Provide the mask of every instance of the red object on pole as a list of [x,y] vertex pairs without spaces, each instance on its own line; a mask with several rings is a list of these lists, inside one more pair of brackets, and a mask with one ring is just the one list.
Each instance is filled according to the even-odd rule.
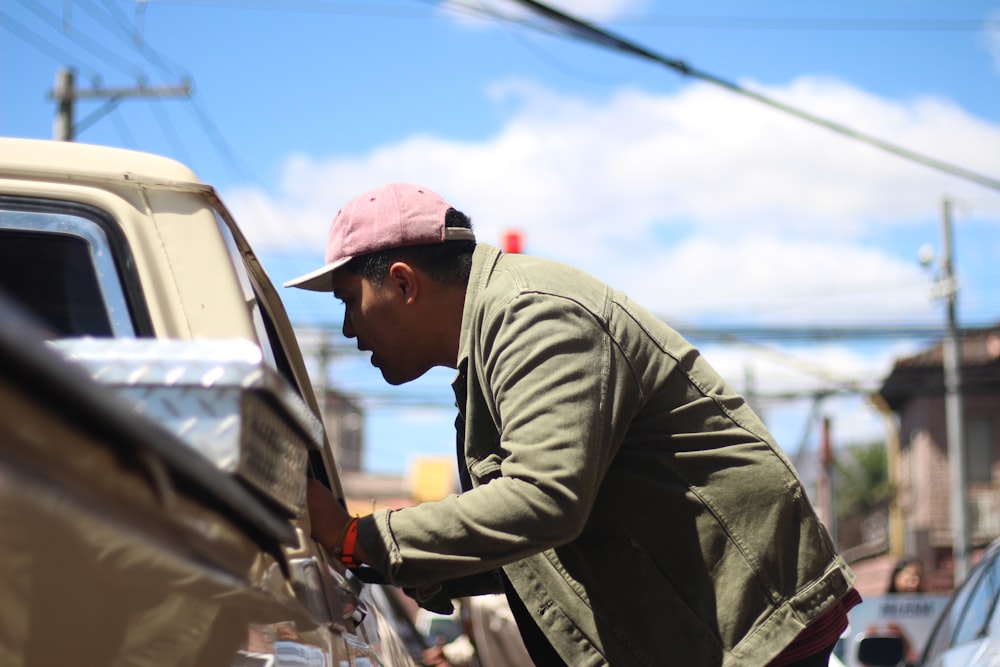
[[503,240],[503,248],[505,252],[514,254],[521,253],[523,248],[523,235],[518,231],[512,230],[504,233]]
[[824,469],[828,469],[832,466],[833,462],[832,448],[829,417],[825,417],[823,421],[822,430],[822,434],[820,452],[820,463]]

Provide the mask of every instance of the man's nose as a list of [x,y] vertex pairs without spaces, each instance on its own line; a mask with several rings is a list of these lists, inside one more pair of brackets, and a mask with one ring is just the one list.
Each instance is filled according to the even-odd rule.
[[343,336],[350,339],[356,337],[356,333],[353,327],[349,312],[345,309],[342,330]]

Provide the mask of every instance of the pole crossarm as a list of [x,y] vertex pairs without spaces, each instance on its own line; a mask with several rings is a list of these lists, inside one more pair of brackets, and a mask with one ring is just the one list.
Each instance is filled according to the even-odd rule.
[[[189,97],[191,93],[191,83],[187,81],[175,86],[157,86],[153,87],[142,84],[131,87],[105,87],[77,88],[75,81],[75,75],[72,69],[61,69],[57,75],[55,87],[49,94],[49,98],[57,102],[57,113],[54,125],[54,139],[65,141],[73,141],[78,133],[112,110],[125,98],[144,98],[178,96]],[[107,103],[78,124],[75,120],[75,102],[84,99],[107,99]]]
[[[190,97],[191,87],[189,81],[175,86],[166,86],[150,87],[141,84],[133,87],[94,87],[86,89],[74,89],[62,95],[68,95],[70,99],[91,99],[95,98],[106,99],[117,99],[133,97],[168,97],[172,96],[183,97]],[[51,99],[57,99],[57,91],[51,91],[49,97]]]

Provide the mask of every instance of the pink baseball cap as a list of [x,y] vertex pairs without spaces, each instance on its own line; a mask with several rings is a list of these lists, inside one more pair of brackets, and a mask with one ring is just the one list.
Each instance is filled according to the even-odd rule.
[[329,229],[324,266],[316,270],[284,283],[284,287],[295,287],[312,291],[333,291],[331,273],[355,257],[388,249],[456,240],[475,241],[474,232],[469,228],[445,227],[445,214],[452,206],[436,193],[419,185],[398,183],[383,185],[358,195],[342,207],[335,217]]

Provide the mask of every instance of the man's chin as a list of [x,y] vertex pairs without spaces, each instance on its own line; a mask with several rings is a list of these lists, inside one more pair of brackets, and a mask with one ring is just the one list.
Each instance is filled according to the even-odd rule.
[[386,383],[393,386],[398,386],[412,381],[422,376],[426,371],[426,370],[415,373],[409,373],[405,374],[401,373],[394,373],[386,369],[380,368],[381,373]]

